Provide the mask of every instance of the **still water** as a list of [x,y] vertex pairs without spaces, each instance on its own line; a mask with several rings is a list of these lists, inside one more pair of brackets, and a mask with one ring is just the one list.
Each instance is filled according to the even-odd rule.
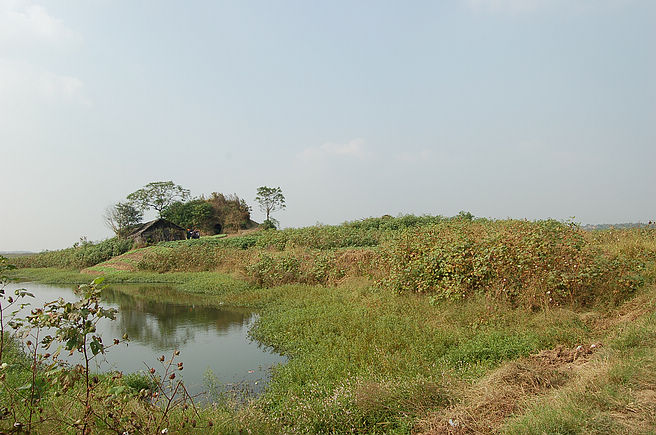
[[[240,389],[258,393],[263,389],[270,375],[271,368],[285,362],[284,358],[249,338],[248,331],[257,319],[257,315],[251,310],[219,308],[208,305],[208,299],[190,294],[177,292],[168,286],[131,284],[127,285],[112,285],[103,290],[101,298],[105,307],[118,309],[118,315],[115,321],[104,319],[98,324],[97,330],[106,345],[127,333],[129,337],[128,345],[122,343],[108,350],[105,355],[99,355],[93,363],[94,371],[104,371],[117,370],[126,373],[144,371],[153,366],[161,373],[161,366],[157,358],[162,355],[169,359],[175,350],[180,350],[180,356],[175,359],[184,363],[184,370],[175,374],[181,376],[191,394],[210,392],[206,397],[219,390]],[[74,292],[75,286],[57,286],[34,283],[20,283],[7,289],[24,288],[34,294],[34,298],[24,298],[34,307],[42,307],[44,303],[61,298],[67,301],[74,301],[78,299]]]

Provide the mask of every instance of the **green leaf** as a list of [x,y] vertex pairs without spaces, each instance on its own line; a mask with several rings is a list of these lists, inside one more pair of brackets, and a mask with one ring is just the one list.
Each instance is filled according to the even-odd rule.
[[25,384],[20,387],[17,388],[18,391],[23,391],[30,390],[32,387],[32,383],[27,383],[29,384]]
[[115,396],[119,395],[123,393],[124,393],[127,388],[127,387],[122,385],[120,386],[114,386],[108,389],[108,393]]
[[96,355],[104,350],[103,345],[98,341],[94,339],[94,340],[90,342],[90,347],[93,354],[94,355]]

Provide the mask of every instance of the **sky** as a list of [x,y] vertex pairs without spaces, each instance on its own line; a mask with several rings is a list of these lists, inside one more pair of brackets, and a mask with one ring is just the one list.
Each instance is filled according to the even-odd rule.
[[0,0],[0,251],[57,249],[70,246],[82,237],[98,241],[113,235],[101,218],[105,209],[151,181],[173,181],[197,196],[215,191],[236,194],[253,206],[253,219],[264,219],[254,200],[258,186],[282,187],[288,207],[272,215],[285,227],[330,224],[386,214],[436,214],[451,216],[464,209],[479,217],[574,220],[583,224],[656,221],[656,0],[587,0],[299,1]]

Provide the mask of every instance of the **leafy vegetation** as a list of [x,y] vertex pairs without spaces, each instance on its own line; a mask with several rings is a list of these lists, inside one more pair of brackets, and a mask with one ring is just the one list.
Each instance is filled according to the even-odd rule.
[[162,212],[176,200],[186,201],[190,196],[190,191],[180,186],[175,184],[171,181],[163,182],[152,182],[140,189],[127,195],[127,200],[143,211],[151,208],[155,210],[162,216]]
[[262,212],[266,214],[266,219],[263,223],[264,229],[274,229],[278,226],[276,221],[269,216],[273,211],[286,209],[285,198],[280,187],[273,188],[265,186],[262,186],[257,189],[257,195],[255,199],[258,203]]
[[18,257],[12,259],[13,263],[19,267],[30,267],[37,268],[52,267],[64,269],[72,269],[79,270],[100,263],[127,252],[132,248],[132,241],[114,237],[97,243],[89,242],[85,239],[81,239],[81,241],[70,248],[54,251],[47,251],[33,255]]
[[200,230],[205,234],[216,234],[226,230],[237,232],[242,229],[248,228],[250,224],[250,206],[236,195],[229,195],[213,192],[207,200],[203,197],[186,202],[177,201],[166,207],[162,212],[163,217],[185,228],[195,228]]
[[[69,431],[84,434],[103,432],[108,433],[167,433],[169,429],[178,430],[188,426],[206,429],[214,426],[213,421],[199,414],[183,383],[176,376],[176,372],[185,369],[182,362],[174,363],[180,352],[174,351],[170,359],[160,356],[161,371],[151,367],[146,375],[129,375],[124,378],[122,373],[95,374],[90,371],[90,361],[121,343],[118,338],[108,345],[96,333],[96,324],[102,319],[114,319],[117,310],[104,308],[100,303],[100,297],[102,278],[96,278],[91,284],[79,286],[79,300],[70,303],[60,299],[45,304],[42,308],[36,307],[24,318],[13,316],[10,323],[18,334],[1,343],[7,347],[7,353],[0,355],[0,397],[4,406],[0,415],[0,430],[30,433],[58,433]],[[59,362],[57,357],[62,350],[82,354],[82,363],[70,367]]]
[[[656,231],[654,227],[586,232],[574,225],[553,221],[484,220],[462,213],[454,218],[409,216],[374,218],[339,225],[259,232],[238,236],[163,243],[123,255],[86,270],[104,274],[110,282],[168,282],[208,304],[258,307],[261,316],[251,335],[289,357],[289,363],[277,368],[264,395],[235,409],[207,408],[200,415],[222,425],[216,432],[289,433],[403,433],[456,431],[522,433],[649,433],[654,430],[654,310],[656,298]],[[81,280],[89,276],[52,269],[20,269],[14,274],[47,280]],[[126,268],[111,268],[122,261]]]
[[593,237],[576,227],[555,221],[528,222],[524,221],[471,222],[459,220],[452,220],[438,224],[401,232],[388,242],[382,250],[385,263],[390,272],[381,283],[399,292],[406,291],[431,294],[435,298],[461,298],[477,293],[489,294],[496,298],[533,307],[540,307],[578,302],[583,304],[602,299],[619,299],[627,297],[645,282],[639,274],[645,263],[639,258],[605,252],[596,245]]
[[119,202],[118,203],[108,208],[103,216],[106,224],[113,231],[117,237],[126,237],[132,228],[142,222],[143,216],[143,211],[138,209],[133,204]]
[[186,202],[176,201],[169,205],[162,211],[161,216],[166,219],[184,228],[199,228],[206,229],[211,223],[213,212],[212,206],[207,202],[201,199],[197,199]]

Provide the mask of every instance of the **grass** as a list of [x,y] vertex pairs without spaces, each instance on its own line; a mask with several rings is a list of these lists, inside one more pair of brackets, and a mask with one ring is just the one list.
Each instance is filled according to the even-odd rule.
[[[385,432],[410,430],[414,421],[428,409],[444,406],[454,397],[449,384],[479,377],[503,362],[563,343],[573,344],[589,338],[589,332],[574,312],[562,309],[538,313],[517,312],[507,305],[490,303],[483,298],[465,302],[433,306],[426,299],[412,295],[396,296],[359,283],[329,289],[306,286],[284,286],[270,290],[276,293],[253,332],[254,336],[292,358],[286,365],[278,369],[259,406],[278,423],[292,427],[301,427],[316,433],[336,427],[366,433],[379,426]],[[440,393],[420,395],[421,389]]]
[[652,313],[642,316],[638,322],[621,326],[616,337],[611,339],[608,346],[591,367],[568,386],[534,402],[524,414],[512,418],[504,425],[503,432],[511,434],[535,434],[550,433],[571,434],[606,433],[629,434],[656,434],[656,315]]
[[[277,368],[264,395],[232,411],[206,409],[207,415],[220,414],[222,432],[281,433],[447,433],[457,430],[485,433],[656,433],[656,369],[656,232],[652,229],[616,230],[588,233],[558,222],[478,221],[434,217],[368,219],[338,226],[255,233],[237,237],[170,242],[125,254],[84,270],[94,274],[102,273],[110,283],[165,283],[203,303],[257,308],[261,316],[250,334],[289,357],[288,363]],[[87,283],[93,276],[72,271],[24,268],[14,272],[19,278],[54,283]]]
[[[576,312],[560,308],[535,313],[515,309],[507,303],[490,301],[483,296],[467,300],[432,304],[428,298],[413,294],[397,295],[389,290],[377,288],[367,279],[355,279],[336,287],[287,285],[270,288],[259,288],[224,274],[207,272],[193,273],[155,274],[118,272],[107,277],[108,282],[166,282],[174,284],[178,290],[196,294],[206,302],[259,308],[261,317],[252,333],[254,337],[291,358],[286,365],[278,368],[267,391],[247,412],[255,412],[266,426],[284,432],[298,427],[313,432],[354,430],[364,432],[410,431],[417,420],[429,410],[446,406],[455,400],[453,386],[481,377],[504,362],[564,343],[572,345],[589,339],[591,332]],[[89,275],[22,269],[22,276],[76,280],[89,279]],[[246,421],[245,428],[254,423]]]

